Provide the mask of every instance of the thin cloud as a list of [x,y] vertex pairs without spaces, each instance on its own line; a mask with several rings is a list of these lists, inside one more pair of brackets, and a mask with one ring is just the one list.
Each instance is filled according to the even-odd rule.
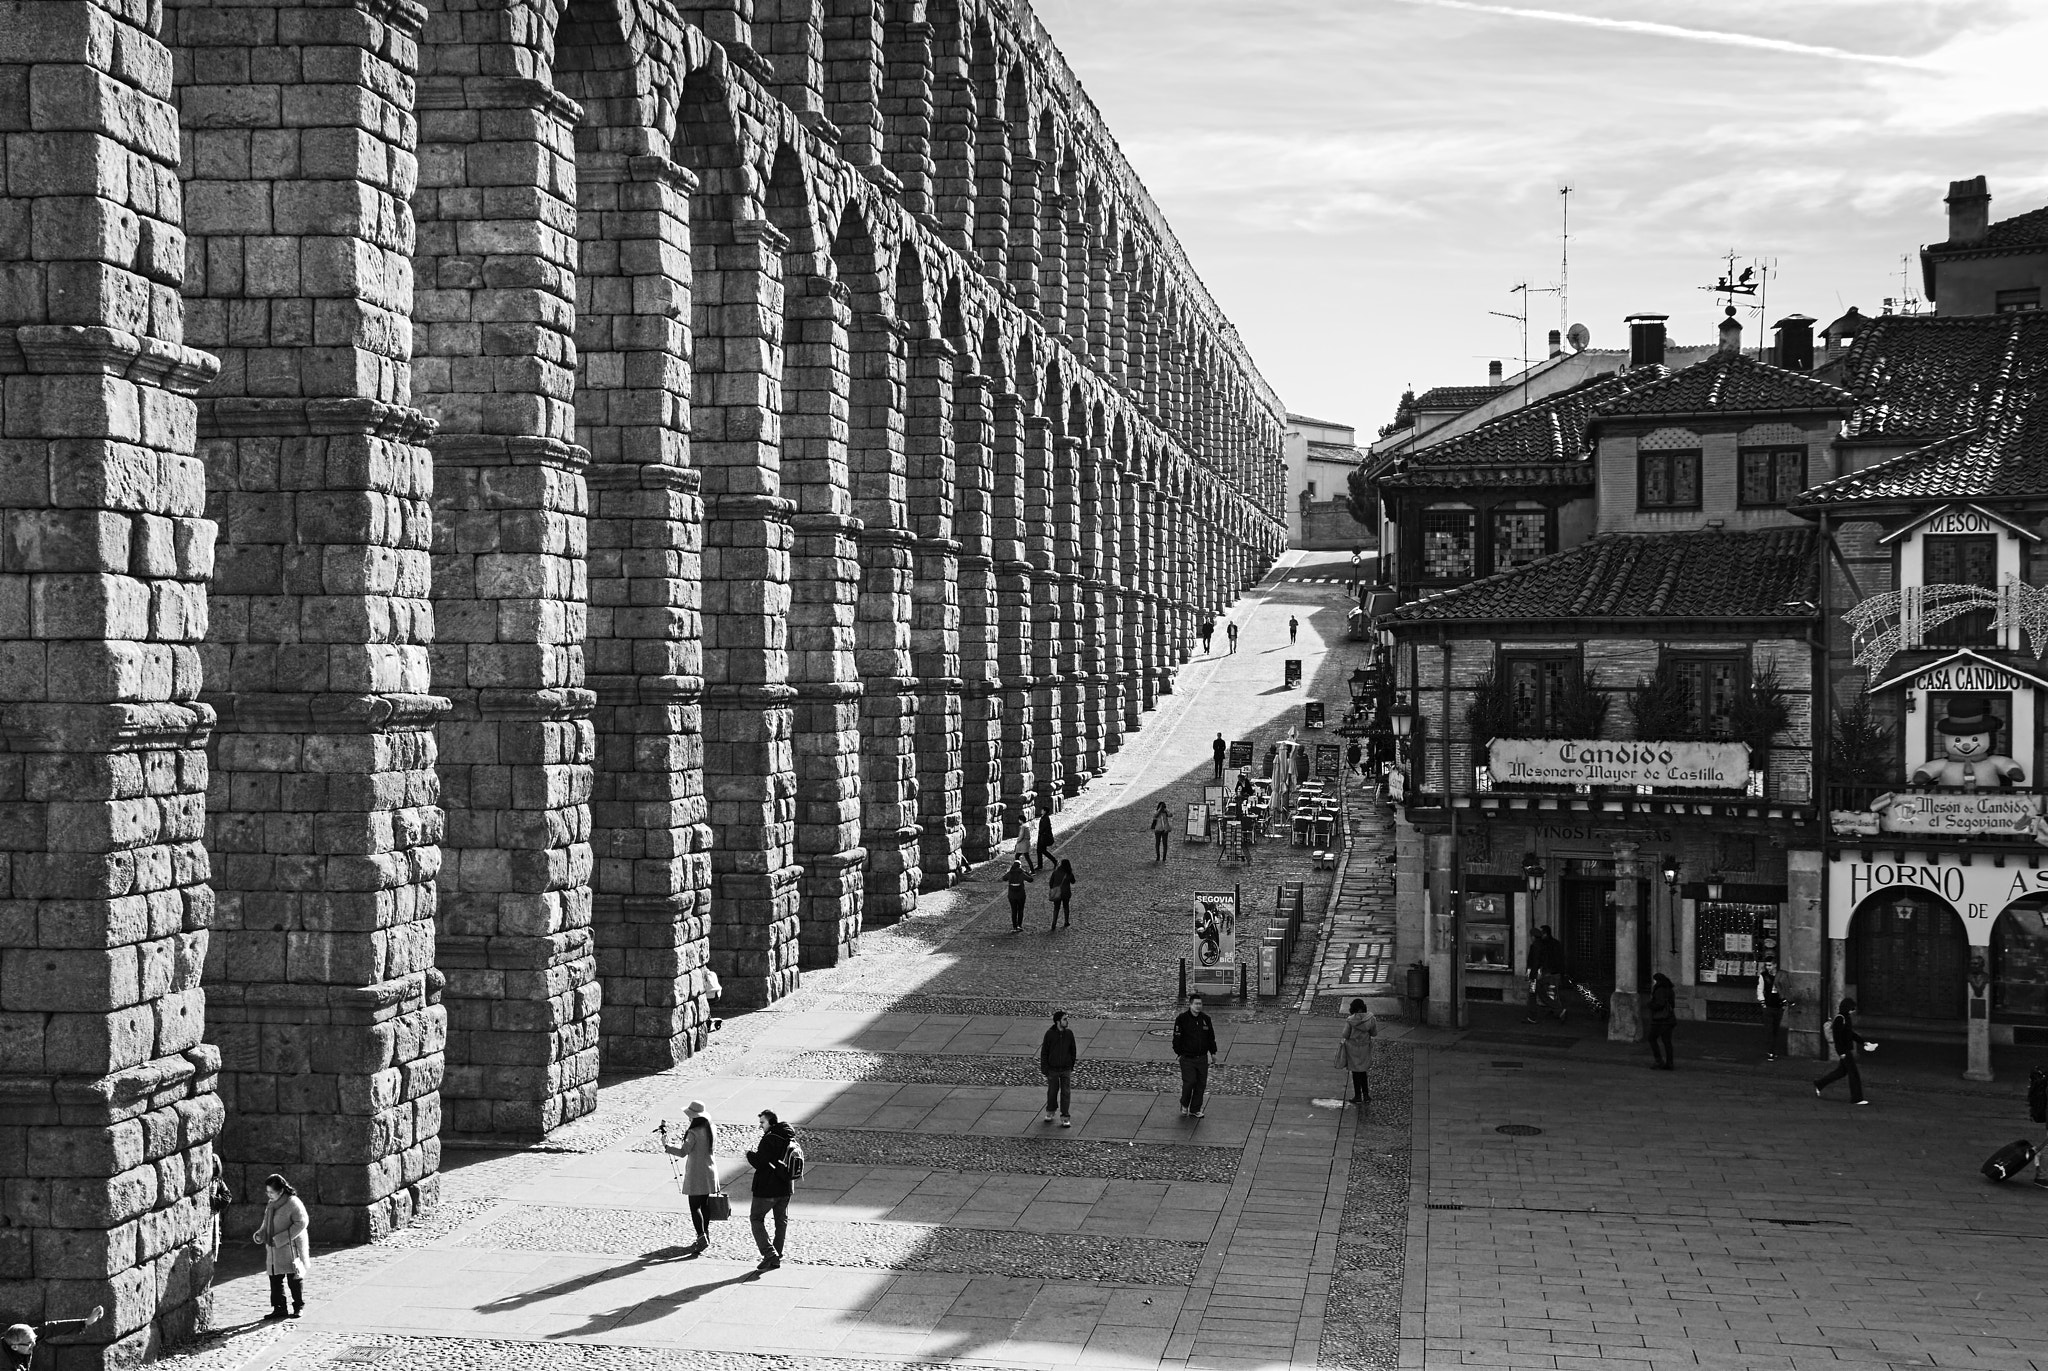
[[1567,24],[1642,35],[1892,67],[1926,69],[1927,63],[1916,59],[1869,53],[1736,32],[1693,28],[1651,21],[1609,18],[1560,11],[1480,4],[1469,0],[1394,0],[1395,3],[1491,16]]

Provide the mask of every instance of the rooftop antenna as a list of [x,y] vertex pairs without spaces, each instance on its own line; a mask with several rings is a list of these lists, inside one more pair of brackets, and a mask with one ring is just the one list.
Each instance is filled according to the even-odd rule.
[[1530,294],[1556,292],[1560,287],[1532,287],[1526,281],[1513,286],[1510,292],[1521,296],[1521,307],[1519,313],[1510,313],[1499,311],[1488,311],[1492,315],[1516,321],[1520,325],[1522,402],[1526,405],[1529,399],[1528,390],[1531,360],[1528,343],[1528,299]]
[[1762,344],[1764,305],[1767,301],[1768,279],[1777,266],[1776,258],[1754,258],[1737,272],[1736,255],[1731,249],[1726,255],[1726,268],[1715,284],[1699,288],[1723,297],[1728,307],[1727,313],[1732,317],[1735,313],[1738,299],[1750,302],[1749,308],[1757,315],[1758,360],[1762,360],[1764,353]]
[[1568,183],[1560,187],[1562,227],[1561,232],[1559,284],[1557,288],[1560,330],[1568,330],[1569,237],[1569,198],[1574,188]]
[[1900,258],[1899,274],[1901,282],[1899,298],[1900,312],[1910,315],[1919,313],[1922,303],[1913,291],[1910,272],[1912,259],[1910,254],[1902,254]]

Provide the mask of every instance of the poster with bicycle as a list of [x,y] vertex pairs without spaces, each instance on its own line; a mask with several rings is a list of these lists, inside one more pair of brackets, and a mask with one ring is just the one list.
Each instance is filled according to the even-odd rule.
[[1192,965],[1203,968],[1235,965],[1236,960],[1235,927],[1237,916],[1237,898],[1235,892],[1196,892],[1192,898]]

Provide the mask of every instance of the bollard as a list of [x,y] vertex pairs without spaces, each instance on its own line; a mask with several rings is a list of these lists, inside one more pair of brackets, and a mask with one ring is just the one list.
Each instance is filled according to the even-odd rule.
[[1185,1002],[1188,992],[1188,974],[1187,959],[1182,957],[1179,964],[1179,987],[1178,998]]

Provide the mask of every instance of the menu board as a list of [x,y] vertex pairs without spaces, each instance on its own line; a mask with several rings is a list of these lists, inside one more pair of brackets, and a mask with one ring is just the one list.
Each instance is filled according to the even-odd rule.
[[1753,987],[1761,966],[1777,964],[1780,909],[1779,905],[1724,902],[1700,902],[1695,915],[1695,962],[1697,983]]
[[1315,750],[1314,773],[1317,777],[1327,780],[1335,780],[1340,776],[1342,767],[1342,746],[1335,744],[1317,744]]
[[1231,741],[1228,746],[1227,765],[1231,771],[1251,766],[1254,758],[1254,743],[1249,739]]

